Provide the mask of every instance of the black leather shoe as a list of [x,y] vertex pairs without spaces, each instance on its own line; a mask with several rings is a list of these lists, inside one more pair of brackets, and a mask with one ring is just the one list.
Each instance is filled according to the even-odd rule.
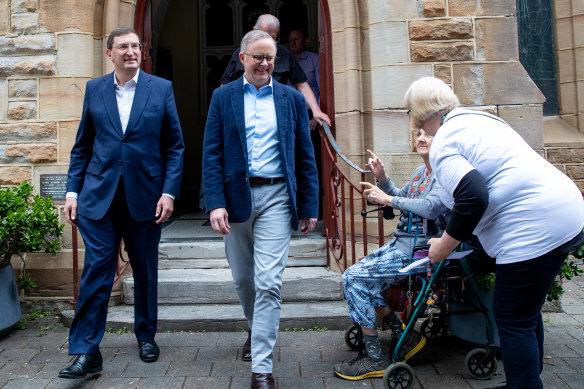
[[252,330],[248,331],[248,337],[242,348],[242,361],[244,361],[248,362],[252,361],[251,346],[251,331]]
[[150,341],[146,341],[138,340],[139,350],[139,355],[141,360],[145,362],[155,362],[159,358],[160,350],[155,341],[154,340]]
[[275,389],[275,381],[272,373],[252,373],[251,382],[251,389]]
[[101,353],[98,352],[97,354],[80,354],[76,357],[71,366],[61,370],[58,376],[61,378],[78,379],[83,377],[89,373],[97,373],[102,371],[102,367],[103,361]]

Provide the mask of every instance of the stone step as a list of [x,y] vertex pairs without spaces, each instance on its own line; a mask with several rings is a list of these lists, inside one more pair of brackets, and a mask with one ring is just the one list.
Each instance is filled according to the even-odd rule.
[[[203,259],[159,259],[159,269],[218,269],[229,268],[229,265],[226,258],[207,258]],[[286,266],[289,267],[325,267],[327,263],[326,257],[289,257]]]
[[[202,305],[159,305],[158,312],[158,331],[235,331],[248,328],[240,304],[220,304],[216,305],[204,304]],[[352,323],[347,316],[347,307],[344,301],[327,302],[297,303],[282,303],[280,326],[280,331],[291,330],[326,329],[337,330],[346,328]],[[133,307],[129,306],[113,306],[108,308],[108,312],[106,328],[110,328],[115,331],[124,328],[129,330],[133,329],[134,316]],[[74,314],[73,310],[62,311],[62,319],[65,325],[70,326]]]
[[[222,304],[235,303],[239,301],[234,288],[230,269],[163,269],[159,271],[158,290],[158,298],[159,304]],[[291,267],[285,269],[283,275],[282,298],[284,302],[305,301],[331,301],[343,299],[341,275],[321,267]],[[134,282],[132,277],[128,277],[123,280],[123,285],[124,304],[134,304]]]
[[[225,254],[224,244],[223,240],[211,239],[174,239],[168,238],[161,240],[159,247],[159,260],[181,260],[204,259],[225,259]],[[291,239],[290,244],[289,257],[294,258],[305,259],[326,258],[326,240],[320,236],[316,238],[312,237],[298,238]]]

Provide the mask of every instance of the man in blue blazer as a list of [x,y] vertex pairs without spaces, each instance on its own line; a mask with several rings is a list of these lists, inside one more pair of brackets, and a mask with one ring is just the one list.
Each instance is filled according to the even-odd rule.
[[203,179],[207,209],[213,229],[224,235],[225,249],[237,292],[251,331],[242,351],[242,360],[252,360],[252,388],[274,388],[273,367],[273,350],[277,337],[280,315],[282,274],[286,265],[292,228],[297,229],[301,218],[301,230],[306,234],[313,230],[318,214],[318,180],[313,149],[309,133],[309,122],[304,97],[293,88],[281,84],[271,78],[276,54],[276,43],[270,35],[260,30],[253,30],[244,36],[239,57],[246,71],[242,77],[214,91],[207,119],[203,149]]
[[134,332],[138,341],[140,358],[147,363],[158,359],[159,349],[154,339],[157,327],[157,292],[158,248],[161,232],[161,223],[169,219],[173,211],[174,198],[179,194],[182,172],[183,140],[171,82],[139,71],[142,46],[138,36],[132,28],[122,27],[112,31],[108,37],[106,55],[114,63],[115,72],[87,82],[81,120],[71,155],[64,212],[67,223],[77,223],[85,244],[85,257],[76,314],[71,325],[69,340],[69,354],[76,355],[73,364],[59,373],[62,378],[79,378],[102,370],[102,358],[98,347],[105,331],[107,308],[118,258],[118,249],[122,238],[133,270],[135,294],[135,317]]

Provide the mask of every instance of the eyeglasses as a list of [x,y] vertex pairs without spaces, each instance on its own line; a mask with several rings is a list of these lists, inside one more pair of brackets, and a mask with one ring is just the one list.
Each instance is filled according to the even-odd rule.
[[256,64],[261,64],[265,59],[267,63],[272,63],[278,58],[275,56],[268,55],[254,54],[244,53],[244,54],[252,57]]
[[115,48],[123,52],[127,52],[131,47],[132,51],[141,51],[143,46],[139,43],[133,43],[131,44],[121,44],[117,46],[115,46]]

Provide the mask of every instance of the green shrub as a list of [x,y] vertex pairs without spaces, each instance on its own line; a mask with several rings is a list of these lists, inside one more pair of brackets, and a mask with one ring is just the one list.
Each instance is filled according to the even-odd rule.
[[552,301],[559,300],[564,292],[562,284],[564,278],[570,281],[573,277],[584,273],[584,271],[578,267],[574,260],[570,259],[570,255],[572,255],[577,258],[580,259],[584,258],[584,244],[578,248],[578,249],[569,255],[565,260],[562,266],[558,275],[559,279],[554,280],[554,281],[547,296],[547,301]]
[[[584,258],[584,244],[575,251],[567,256],[558,274],[558,277],[554,280],[551,288],[546,297],[547,301],[552,301],[559,300],[564,292],[562,284],[564,279],[570,280],[575,276],[583,274],[584,270],[580,269],[574,260],[569,257],[572,255],[579,259]],[[475,279],[477,285],[487,291],[494,287],[495,283],[495,273],[482,276],[476,276]]]
[[[63,232],[63,224],[59,223],[59,216],[56,207],[51,198],[44,198],[33,194],[33,188],[26,180],[16,188],[0,188],[0,268],[7,266],[10,262],[12,255],[18,255],[24,263],[24,253],[43,250],[47,253],[55,255],[60,246],[59,238]],[[21,278],[22,286],[33,286],[35,282],[24,274]]]

